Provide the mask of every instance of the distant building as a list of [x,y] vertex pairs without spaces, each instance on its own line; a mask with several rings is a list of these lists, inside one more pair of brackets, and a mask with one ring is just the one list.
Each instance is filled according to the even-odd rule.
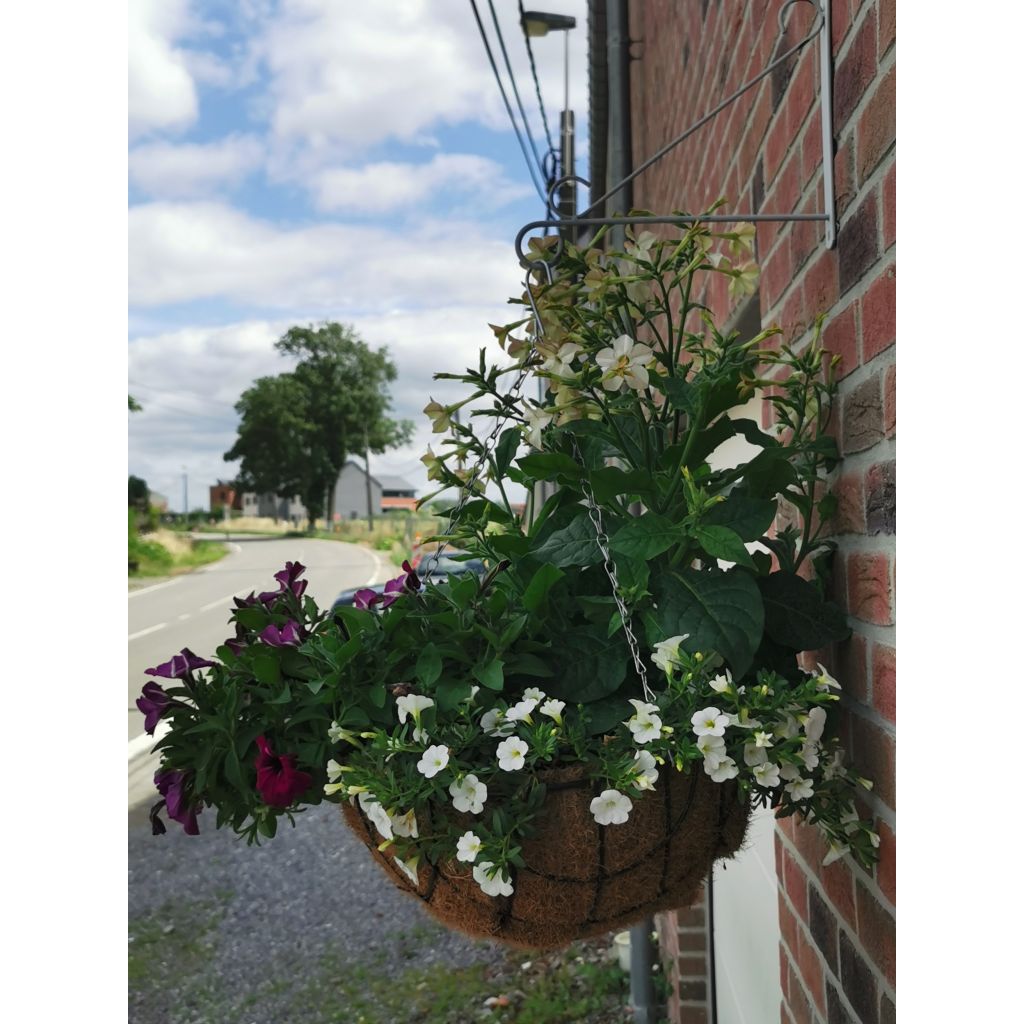
[[233,482],[218,480],[217,484],[209,487],[210,512],[217,508],[240,509],[239,495]]
[[342,519],[368,519],[368,491],[374,514],[390,511],[405,510],[414,510],[416,503],[416,488],[407,481],[397,476],[384,474],[378,475],[370,474],[368,487],[365,467],[354,460],[348,460],[340,473],[334,492],[334,513]]
[[167,512],[168,508],[168,501],[167,497],[155,491],[149,491],[149,505],[161,513]]
[[405,510],[406,511],[416,511],[416,490],[409,482],[398,476],[384,474],[380,474],[376,477],[381,487],[381,512]]

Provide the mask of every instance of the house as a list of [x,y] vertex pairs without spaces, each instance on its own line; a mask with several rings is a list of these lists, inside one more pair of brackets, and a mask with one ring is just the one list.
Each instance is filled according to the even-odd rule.
[[232,508],[247,517],[271,518],[276,521],[283,520],[297,526],[307,518],[307,512],[299,496],[283,497],[270,493],[244,492],[237,496]]
[[[630,181],[591,216],[605,216],[633,208],[664,215],[679,209],[699,212],[724,195],[732,212],[812,214],[824,210],[825,160],[834,163],[838,233],[829,248],[823,223],[758,222],[755,245],[761,280],[754,295],[735,301],[719,278],[700,299],[727,330],[780,326],[790,346],[804,345],[817,316],[825,314],[824,345],[843,359],[834,421],[842,460],[832,482],[840,508],[831,529],[837,549],[833,571],[833,597],[847,610],[853,634],[835,649],[814,653],[843,684],[842,732],[850,763],[875,784],[865,799],[881,838],[879,866],[867,873],[846,859],[823,866],[825,850],[813,827],[764,813],[754,816],[744,853],[715,869],[705,896],[689,908],[658,916],[672,1022],[837,1021],[866,1024],[895,1019],[895,240],[895,4],[890,0],[864,0],[860,4],[787,5],[785,28],[780,33],[775,7],[743,0],[679,3],[668,0],[589,0],[591,197],[600,197],[774,61],[779,64],[713,119]],[[831,103],[822,104],[821,46],[830,58]],[[825,27],[790,57],[782,58],[821,23]],[[831,137],[823,141],[823,112],[832,112]],[[753,411],[769,427],[773,410],[767,405]]]
[[417,502],[415,487],[399,476],[378,473],[377,478],[381,486],[381,511],[415,511]]
[[348,460],[340,473],[334,492],[334,512],[336,519],[368,519],[368,499],[372,504],[373,514],[403,510],[414,511],[416,506],[416,488],[401,477],[387,474],[370,474],[368,487],[365,466],[354,460]]

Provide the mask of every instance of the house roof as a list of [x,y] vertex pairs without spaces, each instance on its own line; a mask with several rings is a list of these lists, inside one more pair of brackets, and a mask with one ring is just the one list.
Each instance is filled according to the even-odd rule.
[[385,474],[378,474],[376,478],[383,490],[406,491],[415,492],[416,487],[403,478],[395,475]]

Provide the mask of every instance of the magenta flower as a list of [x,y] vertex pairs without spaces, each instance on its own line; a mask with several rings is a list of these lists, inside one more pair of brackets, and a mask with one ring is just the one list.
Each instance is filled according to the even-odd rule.
[[199,835],[197,816],[202,810],[201,803],[191,805],[186,792],[186,787],[189,783],[188,775],[183,771],[175,770],[156,771],[154,778],[154,782],[163,799],[153,806],[149,813],[154,835],[164,833],[166,829],[159,817],[159,812],[162,807],[166,807],[168,817],[182,824],[185,833],[189,835]]
[[170,705],[172,701],[160,685],[154,682],[148,682],[142,686],[142,696],[136,700],[137,707],[145,716],[144,727],[146,732],[152,736],[157,723]]
[[298,580],[306,568],[301,563],[288,561],[284,569],[275,574],[275,578],[280,584],[282,590],[290,590],[297,598],[301,598],[308,585],[308,580]]
[[262,799],[268,806],[280,808],[288,807],[312,785],[312,774],[296,769],[296,754],[276,755],[263,735],[255,739],[259,750],[255,760],[256,774],[256,787]]
[[416,572],[411,566],[407,559],[402,564],[402,568],[405,572],[404,585],[407,590],[411,592],[417,591],[421,588],[422,584]]
[[277,647],[298,646],[302,640],[297,624],[293,621],[289,621],[281,628],[271,623],[259,634],[259,638],[269,645]]
[[215,663],[197,656],[187,648],[184,648],[179,655],[172,657],[169,661],[154,668],[147,669],[145,674],[156,676],[178,679],[186,679],[194,670],[207,667],[213,667]]
[[239,639],[229,638],[224,641],[224,646],[228,647],[236,656],[240,655],[241,651],[245,649],[247,645]]

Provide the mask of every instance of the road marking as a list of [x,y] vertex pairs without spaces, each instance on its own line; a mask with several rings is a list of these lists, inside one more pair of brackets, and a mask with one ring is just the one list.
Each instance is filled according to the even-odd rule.
[[127,638],[129,642],[147,635],[166,627],[167,623],[163,622],[129,635]]
[[379,580],[377,578],[383,575],[388,575],[384,569],[384,562],[373,549],[365,549],[371,556],[375,564],[375,571],[372,578],[364,585],[368,587],[376,585],[379,582],[384,582],[383,578]]
[[188,619],[191,617],[191,613],[183,613],[178,616],[178,621],[183,621]]
[[178,578],[128,592],[128,598],[130,599],[139,595],[157,590],[182,582],[183,576]]
[[224,602],[228,601],[235,597],[243,597],[247,592],[251,592],[253,588],[249,587],[238,591],[226,597],[219,598],[202,606],[198,611],[203,612],[208,611],[214,608],[222,606]]

